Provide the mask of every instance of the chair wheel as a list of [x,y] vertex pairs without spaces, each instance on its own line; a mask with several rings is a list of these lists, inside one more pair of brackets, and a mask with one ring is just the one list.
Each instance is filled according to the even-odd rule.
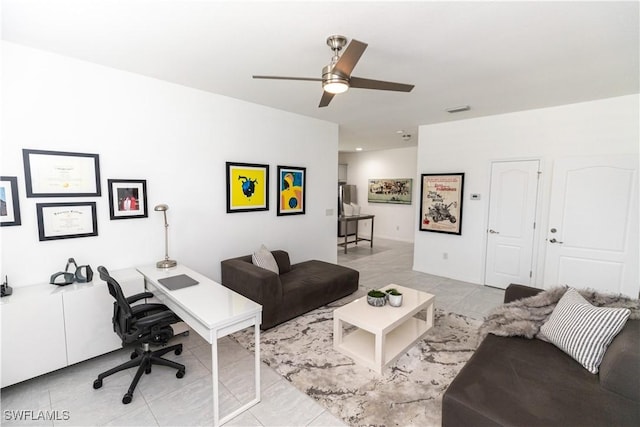
[[138,357],[139,357],[138,353],[134,351],[130,356],[130,360],[131,358],[132,360]]
[[186,337],[189,336],[190,331],[189,330],[185,330],[187,331],[184,331],[181,335]]
[[96,389],[97,389],[101,388],[103,384],[101,379],[96,379],[93,384],[93,388]]
[[175,355],[180,355],[182,352],[182,348],[177,348],[174,352]]
[[179,378],[183,378],[185,374],[185,371],[184,370],[180,370],[176,373],[176,377]]
[[145,374],[150,374],[151,372],[151,367],[149,367],[145,369]]
[[125,394],[122,400],[122,403],[125,404],[129,404],[132,400],[132,394],[126,393],[128,394]]

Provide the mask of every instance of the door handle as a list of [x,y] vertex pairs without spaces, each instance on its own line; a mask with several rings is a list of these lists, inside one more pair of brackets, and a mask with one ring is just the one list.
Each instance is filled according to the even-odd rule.
[[492,229],[490,229],[487,231],[491,234],[500,234],[500,233]]
[[564,242],[556,240],[558,239],[553,238],[549,240],[550,243],[559,244],[563,244]]

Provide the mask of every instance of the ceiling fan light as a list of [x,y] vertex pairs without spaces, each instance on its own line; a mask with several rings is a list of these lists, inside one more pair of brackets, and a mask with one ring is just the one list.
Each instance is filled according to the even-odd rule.
[[349,85],[347,81],[343,79],[336,78],[332,78],[327,80],[323,82],[323,90],[329,93],[336,94],[344,93],[349,89]]

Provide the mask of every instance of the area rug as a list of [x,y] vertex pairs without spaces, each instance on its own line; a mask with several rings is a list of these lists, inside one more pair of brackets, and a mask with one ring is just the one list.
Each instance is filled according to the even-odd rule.
[[[441,399],[446,388],[471,356],[476,347],[480,321],[436,309],[434,325],[428,334],[379,375],[368,369],[355,364],[351,359],[333,349],[333,312],[342,302],[318,309],[266,331],[261,334],[261,357],[264,362],[302,391],[317,401],[335,415],[351,426],[441,426]],[[231,336],[244,347],[253,350],[253,333],[250,329]]]

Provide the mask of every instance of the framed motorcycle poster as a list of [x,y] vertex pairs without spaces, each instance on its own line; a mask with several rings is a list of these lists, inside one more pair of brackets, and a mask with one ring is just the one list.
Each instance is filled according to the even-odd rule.
[[421,174],[421,183],[420,218],[419,231],[426,231],[461,235],[462,212],[464,173],[452,173],[450,174]]

